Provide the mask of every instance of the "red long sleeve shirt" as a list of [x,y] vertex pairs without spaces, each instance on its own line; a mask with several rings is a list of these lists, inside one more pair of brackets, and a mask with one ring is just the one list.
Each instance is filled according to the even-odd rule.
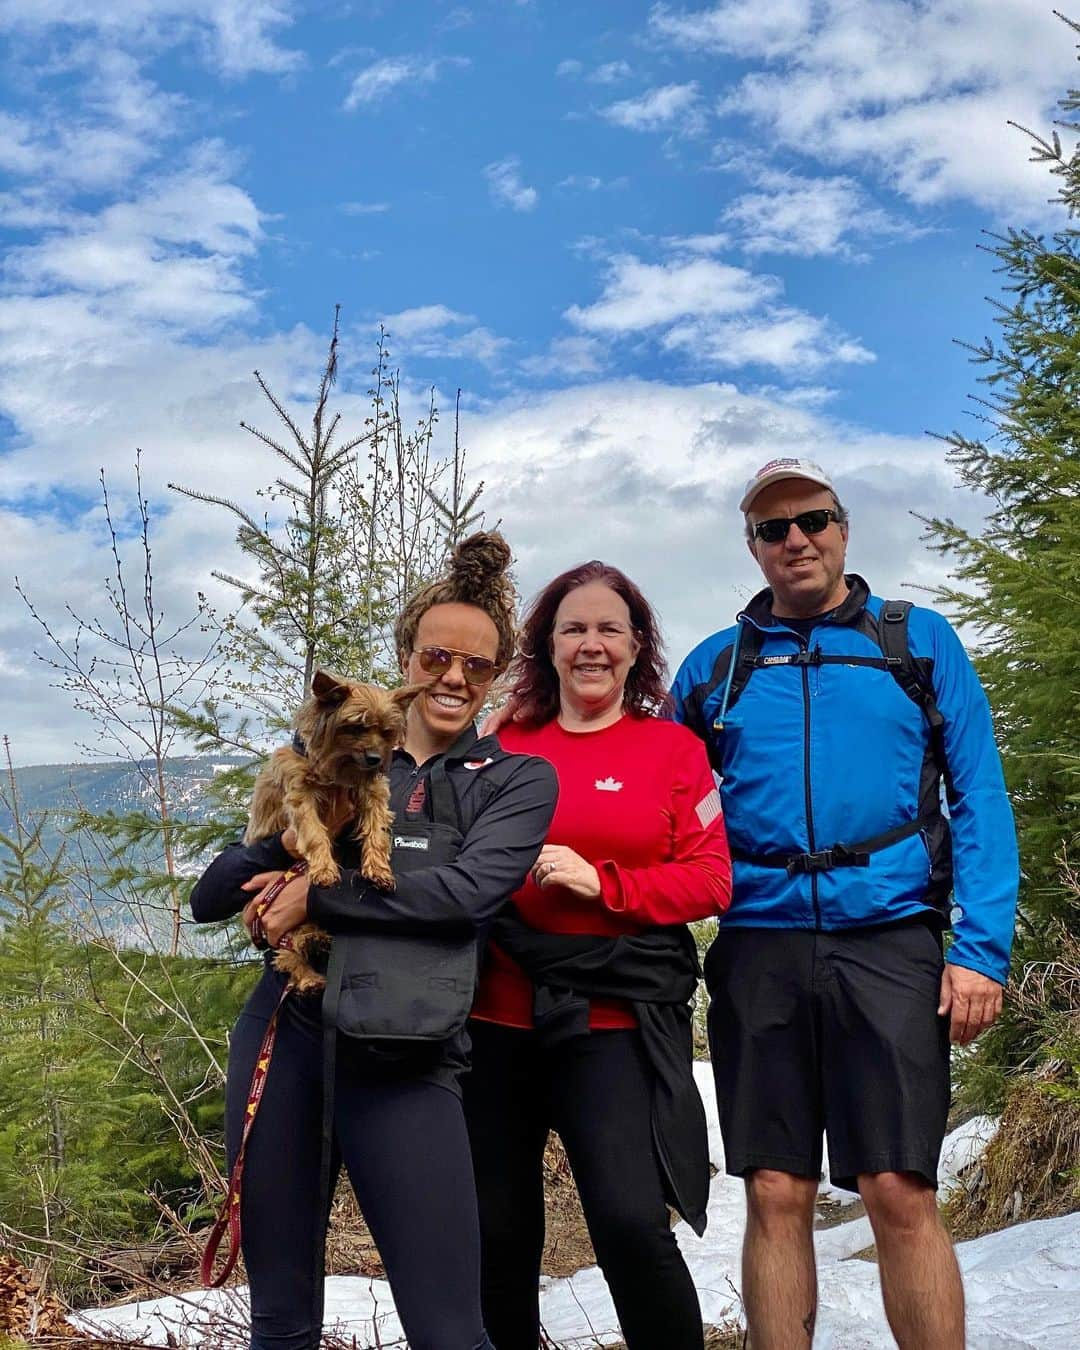
[[[601,897],[586,900],[559,886],[537,887],[530,875],[512,898],[526,924],[542,932],[615,936],[638,933],[651,926],[687,922],[721,914],[731,900],[731,867],[719,798],[701,741],[682,726],[659,718],[626,716],[599,731],[568,732],[554,720],[536,729],[510,724],[500,730],[499,738],[506,750],[542,756],[553,764],[559,777],[559,798],[546,842],[568,846],[595,866],[600,877]],[[532,1026],[533,985],[520,967],[494,944],[489,944],[473,1014],[479,1019],[525,1029]],[[624,1001],[593,999],[589,1025],[598,1029],[634,1027],[636,1022]]]

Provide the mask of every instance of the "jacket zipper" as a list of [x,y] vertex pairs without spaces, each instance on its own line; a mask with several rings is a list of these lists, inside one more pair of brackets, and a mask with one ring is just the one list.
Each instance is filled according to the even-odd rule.
[[[816,852],[811,783],[810,742],[810,696],[808,667],[804,665],[801,672],[803,686],[804,708],[804,795],[807,824],[809,852]],[[822,926],[818,890],[817,872],[811,872],[811,892],[815,923],[815,930],[820,931]],[[800,638],[801,649],[806,652],[809,648],[809,642]]]

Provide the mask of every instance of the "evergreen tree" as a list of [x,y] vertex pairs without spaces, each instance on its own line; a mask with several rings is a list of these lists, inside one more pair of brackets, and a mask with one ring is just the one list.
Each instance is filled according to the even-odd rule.
[[209,747],[256,750],[261,729],[280,732],[307,691],[317,663],[350,677],[395,682],[400,678],[392,641],[393,621],[411,593],[439,569],[446,551],[479,516],[477,500],[483,487],[467,488],[457,417],[452,456],[440,457],[433,446],[438,416],[433,394],[412,431],[402,421],[400,372],[392,367],[386,330],[380,329],[364,430],[337,442],[342,415],[329,407],[339,368],[339,306],[307,433],[257,370],[256,383],[289,434],[281,441],[246,423],[240,424],[287,467],[260,494],[271,506],[260,518],[245,505],[195,488],[170,484],[177,492],[228,510],[238,521],[236,540],[245,574],[216,569],[214,575],[238,593],[241,612],[222,621],[224,649],[230,668],[223,699],[204,705],[201,716],[184,722]]
[[[6,786],[0,784],[0,799],[13,824],[0,838],[0,1038],[5,1051],[0,1087],[0,1232],[27,1254],[52,1251],[53,1241],[90,1259],[101,1247],[151,1239],[163,1215],[191,1222],[206,1218],[206,1196],[220,1190],[223,1165],[222,1093],[227,1033],[251,984],[230,961],[165,956],[75,934],[68,919],[72,899],[66,844],[50,852],[43,846],[44,816],[24,811],[8,753]],[[54,1278],[72,1290],[85,1286],[86,1269],[68,1258],[54,1270]]]
[[315,401],[310,433],[306,432],[257,370],[254,379],[289,434],[284,442],[244,422],[240,425],[286,466],[261,493],[272,506],[260,519],[239,503],[193,488],[169,484],[183,495],[227,509],[238,521],[236,541],[243,559],[255,568],[254,578],[216,569],[213,575],[231,587],[251,614],[225,620],[228,653],[243,674],[244,692],[266,709],[275,695],[286,708],[294,706],[308,688],[317,660],[345,672],[365,663],[361,645],[366,607],[366,585],[349,567],[348,540],[335,490],[355,451],[375,434],[371,429],[335,444],[341,414],[330,414],[329,400],[338,372],[338,313]]
[[6,736],[7,784],[0,793],[14,824],[10,834],[0,835],[0,1034],[4,1047],[4,1071],[0,1078],[0,1210],[6,1223],[31,1236],[49,1238],[79,1230],[91,1212],[97,1221],[123,1205],[122,1190],[109,1176],[110,1166],[101,1153],[112,1111],[104,1091],[111,1069],[99,1049],[86,1041],[80,1021],[80,992],[85,989],[84,961],[61,920],[68,894],[63,845],[50,855],[42,846],[43,816],[28,816],[22,811]]
[[[982,434],[976,439],[956,432],[944,438],[962,483],[988,496],[993,508],[977,534],[941,517],[926,521],[933,546],[954,561],[956,581],[936,593],[979,637],[977,666],[993,707],[1019,832],[1023,879],[1014,971],[1055,958],[1064,930],[1076,921],[1075,898],[1063,881],[1063,868],[1076,849],[1080,830],[1080,437],[1080,232],[1073,223],[1080,201],[1080,152],[1065,156],[1057,130],[1044,138],[1029,131],[1033,158],[1056,176],[1063,223],[1049,238],[1023,229],[991,237],[1007,299],[994,302],[999,335],[969,349],[984,371],[985,393],[977,401]],[[984,1037],[967,1076],[975,1097],[992,1101],[1001,1088],[1001,1071],[1024,1061],[1039,1047],[1043,1029],[1021,1014],[1015,1001],[997,1028]],[[1067,117],[1080,109],[1080,91],[1071,91],[1061,104]]]

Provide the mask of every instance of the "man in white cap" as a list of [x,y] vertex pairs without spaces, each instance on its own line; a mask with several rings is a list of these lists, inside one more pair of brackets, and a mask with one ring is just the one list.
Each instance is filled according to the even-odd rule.
[[[789,1350],[812,1342],[816,1309],[813,1221],[825,1131],[832,1183],[860,1192],[874,1230],[887,1318],[900,1347],[963,1350],[963,1295],[958,1266],[936,1208],[937,1165],[949,1107],[949,1043],[966,1045],[997,1017],[1007,976],[1018,880],[1015,834],[985,696],[960,641],[947,622],[931,610],[875,597],[861,577],[844,571],[849,519],[826,472],[811,460],[775,459],[755,473],[741,501],[749,547],[768,584],[727,629],[706,640],[683,662],[673,688],[677,716],[703,738],[718,776],[735,867],[733,902],[704,966],[711,997],[709,1029],[728,1171],[745,1178],[747,1198],[742,1294],[754,1350]],[[943,960],[941,935],[951,925],[956,933]]]

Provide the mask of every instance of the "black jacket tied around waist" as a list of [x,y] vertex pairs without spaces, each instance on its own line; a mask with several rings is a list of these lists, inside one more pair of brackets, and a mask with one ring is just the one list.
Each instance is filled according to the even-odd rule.
[[692,1072],[691,1003],[701,971],[693,937],[685,926],[657,927],[635,936],[606,937],[542,933],[527,926],[512,905],[493,923],[489,936],[524,969],[534,984],[534,1026],[542,1045],[555,1045],[568,1038],[589,1034],[589,998],[626,999],[638,1021],[643,1044],[654,1078],[652,1109],[653,1140],[669,1202],[699,1236],[705,1231],[709,1181],[708,1137],[704,1109]]

